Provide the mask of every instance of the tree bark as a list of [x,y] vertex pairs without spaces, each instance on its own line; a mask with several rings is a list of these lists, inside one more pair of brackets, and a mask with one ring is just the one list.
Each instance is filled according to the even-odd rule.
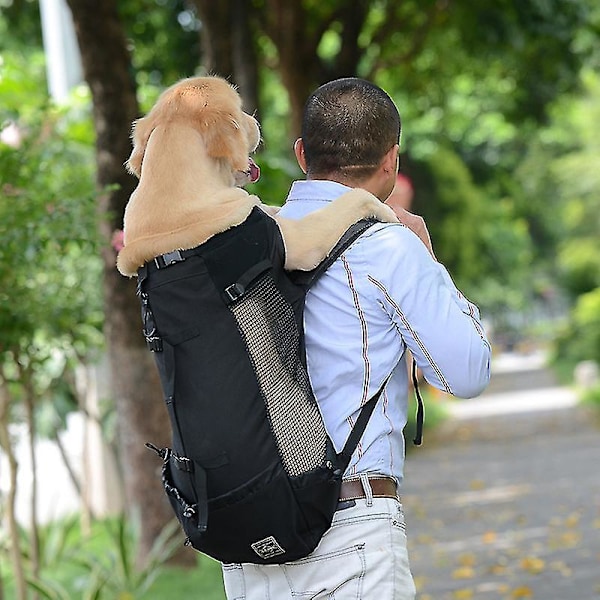
[[237,86],[243,101],[243,109],[250,114],[257,112],[259,106],[258,87],[258,68],[254,37],[251,26],[252,21],[247,0],[193,0],[202,24],[201,32],[202,56],[203,67],[207,73],[222,76]]
[[255,33],[252,27],[254,20],[251,16],[247,0],[234,0],[232,21],[233,47],[234,82],[238,85],[240,94],[243,100],[243,109],[250,114],[256,114],[260,121],[259,84],[259,73],[257,52],[255,42]]
[[10,553],[15,584],[16,600],[26,600],[27,595],[23,559],[21,552],[19,529],[15,512],[17,485],[18,465],[11,441],[9,429],[10,417],[10,395],[5,381],[0,374],[0,447],[4,451],[8,461],[9,469],[9,488],[5,504],[6,518],[8,523],[10,543]]
[[219,75],[227,79],[232,80],[234,73],[232,42],[233,12],[233,0],[194,0],[194,4],[198,12],[202,25],[200,32],[201,39],[203,66],[208,74]]
[[[124,477],[125,496],[130,512],[139,514],[142,522],[138,561],[143,563],[155,539],[172,515],[160,482],[160,467],[155,457],[143,447],[146,441],[152,441],[158,445],[166,445],[169,437],[168,417],[162,399],[157,371],[142,338],[139,305],[135,292],[135,282],[122,277],[115,268],[116,253],[109,243],[114,231],[121,228],[125,205],[136,184],[134,178],[126,173],[123,165],[131,151],[129,135],[132,121],[139,116],[135,82],[132,77],[132,67],[125,36],[118,14],[116,0],[67,0],[72,12],[86,80],[92,92],[94,124],[96,133],[97,181],[100,193],[99,200],[100,228],[106,243],[103,253],[104,265],[104,286],[105,330],[119,427],[120,455]],[[195,560],[190,552],[184,562]]]
[[38,579],[40,574],[40,543],[37,505],[38,503],[38,492],[37,477],[38,473],[35,446],[37,439],[37,431],[35,419],[35,393],[33,388],[32,371],[29,366],[24,368],[19,364],[19,377],[23,385],[24,392],[24,401],[28,431],[28,448],[31,464],[32,481],[31,486],[30,513],[30,532],[31,572],[35,580]]
[[308,96],[318,84],[321,67],[317,53],[317,49],[320,39],[320,32],[307,27],[306,11],[301,2],[289,2],[285,0],[266,0],[264,13],[262,21],[265,32],[277,48],[279,61],[278,68],[282,82],[288,93],[290,108],[290,140],[300,135],[303,107]]
[[[358,37],[363,28],[370,4],[367,0],[343,4],[337,8],[331,5],[320,6],[318,18],[303,2],[290,2],[286,0],[265,0],[265,5],[260,21],[265,32],[277,48],[279,61],[278,68],[281,79],[288,93],[290,105],[290,136],[292,140],[300,134],[304,105],[308,97],[318,85],[337,78],[356,75],[362,50],[358,45]],[[335,21],[341,24],[340,41],[340,50],[334,58],[326,62],[318,56],[318,48],[324,34]]]

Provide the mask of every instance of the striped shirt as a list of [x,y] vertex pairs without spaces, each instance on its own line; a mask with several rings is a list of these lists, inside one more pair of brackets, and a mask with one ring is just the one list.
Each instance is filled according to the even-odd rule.
[[[370,228],[339,258],[311,289],[306,297],[305,324],[307,361],[310,380],[328,431],[337,451],[341,450],[363,404],[375,393],[390,374],[390,379],[344,476],[349,477],[365,472],[395,477],[400,484],[403,478],[404,446],[402,431],[407,422],[408,388],[407,349],[411,352],[428,383],[447,393],[466,398],[478,395],[489,383],[491,350],[481,323],[478,309],[457,290],[445,268],[433,259],[423,243],[413,232],[403,225],[380,223]],[[336,182],[317,180],[295,181],[279,216],[296,219],[326,205],[350,189]]]

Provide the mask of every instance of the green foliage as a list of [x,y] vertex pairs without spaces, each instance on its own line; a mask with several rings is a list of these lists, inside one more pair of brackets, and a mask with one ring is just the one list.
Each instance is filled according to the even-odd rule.
[[135,0],[118,1],[119,13],[131,45],[132,60],[136,75],[137,84],[141,86],[151,85],[164,87],[170,85],[181,78],[193,75],[196,71],[200,62],[200,39],[199,34],[200,24],[191,3],[180,0],[146,0],[142,2]]
[[163,600],[167,598],[200,598],[204,600],[225,600],[225,595],[220,564],[204,555],[199,555],[197,568],[190,570],[166,567],[162,569],[155,582],[141,600]]
[[[224,600],[221,572],[219,563],[198,554],[198,567],[190,571],[166,566],[169,560],[181,543],[181,535],[177,521],[171,521],[156,540],[146,563],[140,567],[135,565],[136,546],[139,542],[139,522],[129,522],[122,517],[95,522],[90,536],[84,535],[79,527],[79,516],[74,516],[51,523],[41,529],[42,563],[40,579],[29,579],[28,586],[46,600],[69,600],[76,597],[85,600],[162,600],[167,597],[180,598],[196,596],[208,600]],[[10,576],[6,577],[8,549],[0,537],[0,561],[6,582],[5,591],[10,595],[12,582]],[[29,546],[28,535],[23,531],[22,548],[26,550]]]
[[567,288],[575,295],[583,294],[596,286],[600,285],[600,267],[599,246],[598,241],[591,238],[575,238],[564,241],[558,257],[558,261],[563,274],[563,281]]
[[0,221],[2,229],[0,258],[0,376],[10,383],[10,391],[15,400],[19,400],[26,385],[37,398],[49,397],[49,391],[63,375],[70,362],[81,360],[102,344],[101,264],[95,198],[93,136],[87,95],[74,95],[71,108],[59,109],[49,104],[46,92],[38,83],[44,79],[42,54],[24,56],[18,53],[5,52],[2,56],[0,76],[0,95],[4,99],[0,111]]
[[582,402],[587,405],[592,407],[597,410],[600,410],[600,386],[597,386],[585,391],[582,396]]
[[484,208],[478,191],[473,185],[469,172],[459,157],[449,149],[439,148],[422,167],[421,172],[414,175],[416,212],[422,214],[428,224],[436,252],[441,261],[448,266],[450,271],[457,274],[463,283],[477,280],[480,275],[480,262],[475,259],[480,252],[481,237],[479,224],[483,222],[481,213]]
[[131,598],[142,597],[151,586],[159,572],[162,565],[170,559],[182,541],[174,534],[179,528],[175,521],[171,521],[156,539],[144,565],[140,568],[136,564],[137,548],[139,544],[140,530],[139,518],[128,522],[123,516],[114,521],[107,521],[105,525],[108,535],[109,545],[102,554],[85,554],[81,559],[81,564],[91,575],[91,583],[86,591],[100,598]]
[[600,285],[600,241],[598,235],[600,228],[600,172],[597,167],[597,158],[600,151],[600,77],[586,69],[582,74],[583,95],[576,97],[564,97],[549,109],[552,119],[549,126],[540,131],[531,145],[525,161],[525,167],[517,172],[518,179],[526,189],[529,206],[528,211],[537,215],[536,239],[541,246],[541,253],[558,250],[558,274],[569,292],[575,297]]
[[578,362],[586,360],[593,360],[600,364],[600,287],[579,296],[572,311],[554,343],[554,362],[563,361],[572,369]]
[[269,152],[262,152],[255,159],[261,170],[261,177],[256,183],[245,186],[248,193],[257,195],[266,204],[277,206],[281,206],[287,196],[290,186],[291,181],[295,179],[301,178],[301,172],[297,165],[286,158]]
[[[426,160],[409,162],[408,169],[415,186],[414,211],[423,215],[428,224],[437,257],[447,266],[459,285],[468,295],[472,295],[487,308],[493,308],[494,298],[506,300],[508,290],[522,283],[530,260],[530,244],[525,223],[516,219],[510,199],[503,200],[487,197],[482,189],[475,185],[465,164],[457,154],[448,148],[439,147]],[[481,292],[486,286],[490,286],[490,295]]]
[[39,3],[31,0],[1,0],[0,5],[0,52],[8,50],[26,53],[31,49],[37,50],[42,45],[42,34],[39,7]]
[[577,97],[564,97],[550,108],[552,119],[550,125],[539,132],[531,147],[526,160],[527,168],[517,173],[534,205],[531,211],[537,214],[539,253],[545,253],[556,283],[563,286],[574,303],[573,311],[566,319],[555,341],[555,360],[564,363],[570,372],[577,362],[588,359],[600,360],[600,322],[597,316],[600,312],[600,235],[600,172],[597,167],[600,144],[600,77],[591,71],[583,70],[581,82],[585,93]]
[[[3,332],[3,349],[20,344],[24,335],[32,338],[34,332],[43,329],[51,337],[67,333],[73,337],[85,338],[85,331],[78,331],[78,325],[99,325],[98,246],[94,200],[93,152],[89,145],[89,136],[83,136],[78,115],[64,113],[47,105],[44,91],[24,85],[21,73],[29,69],[17,59],[11,64],[5,55],[0,89],[0,93],[6,100],[0,110],[0,119],[5,132],[10,127],[17,137],[12,144],[0,143],[0,221],[3,227],[3,242],[0,249],[0,327]],[[35,80],[36,69],[29,66],[30,76]]]

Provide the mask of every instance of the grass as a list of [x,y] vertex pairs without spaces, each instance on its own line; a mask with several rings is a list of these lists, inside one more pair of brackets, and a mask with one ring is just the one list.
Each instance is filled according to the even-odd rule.
[[595,386],[582,392],[581,395],[582,402],[586,405],[600,411],[600,385]]
[[189,570],[172,567],[164,567],[152,586],[141,599],[145,600],[164,600],[168,598],[196,598],[204,600],[225,600],[220,564],[204,555],[199,555],[197,568]]
[[[90,536],[82,535],[77,517],[69,517],[52,523],[42,528],[42,567],[39,579],[29,581],[29,588],[38,590],[38,598],[45,600],[162,600],[168,598],[201,598],[205,600],[225,600],[220,564],[198,552],[196,568],[186,569],[168,566],[164,563],[183,542],[183,534],[177,535],[174,542],[167,540],[174,528],[167,528],[164,537],[159,537],[151,554],[148,567],[138,571],[134,567],[138,535],[136,527],[122,518],[105,520],[94,522]],[[0,573],[2,577],[2,591],[7,599],[16,596],[5,539],[0,546]],[[28,536],[24,531],[21,547],[27,560]]]

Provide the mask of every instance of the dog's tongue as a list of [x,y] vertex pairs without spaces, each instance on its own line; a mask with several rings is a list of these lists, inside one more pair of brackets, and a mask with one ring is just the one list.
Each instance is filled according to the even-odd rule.
[[248,162],[249,160],[249,168],[248,170],[250,184],[255,182],[259,179],[260,175],[260,169],[256,163],[249,157]]

